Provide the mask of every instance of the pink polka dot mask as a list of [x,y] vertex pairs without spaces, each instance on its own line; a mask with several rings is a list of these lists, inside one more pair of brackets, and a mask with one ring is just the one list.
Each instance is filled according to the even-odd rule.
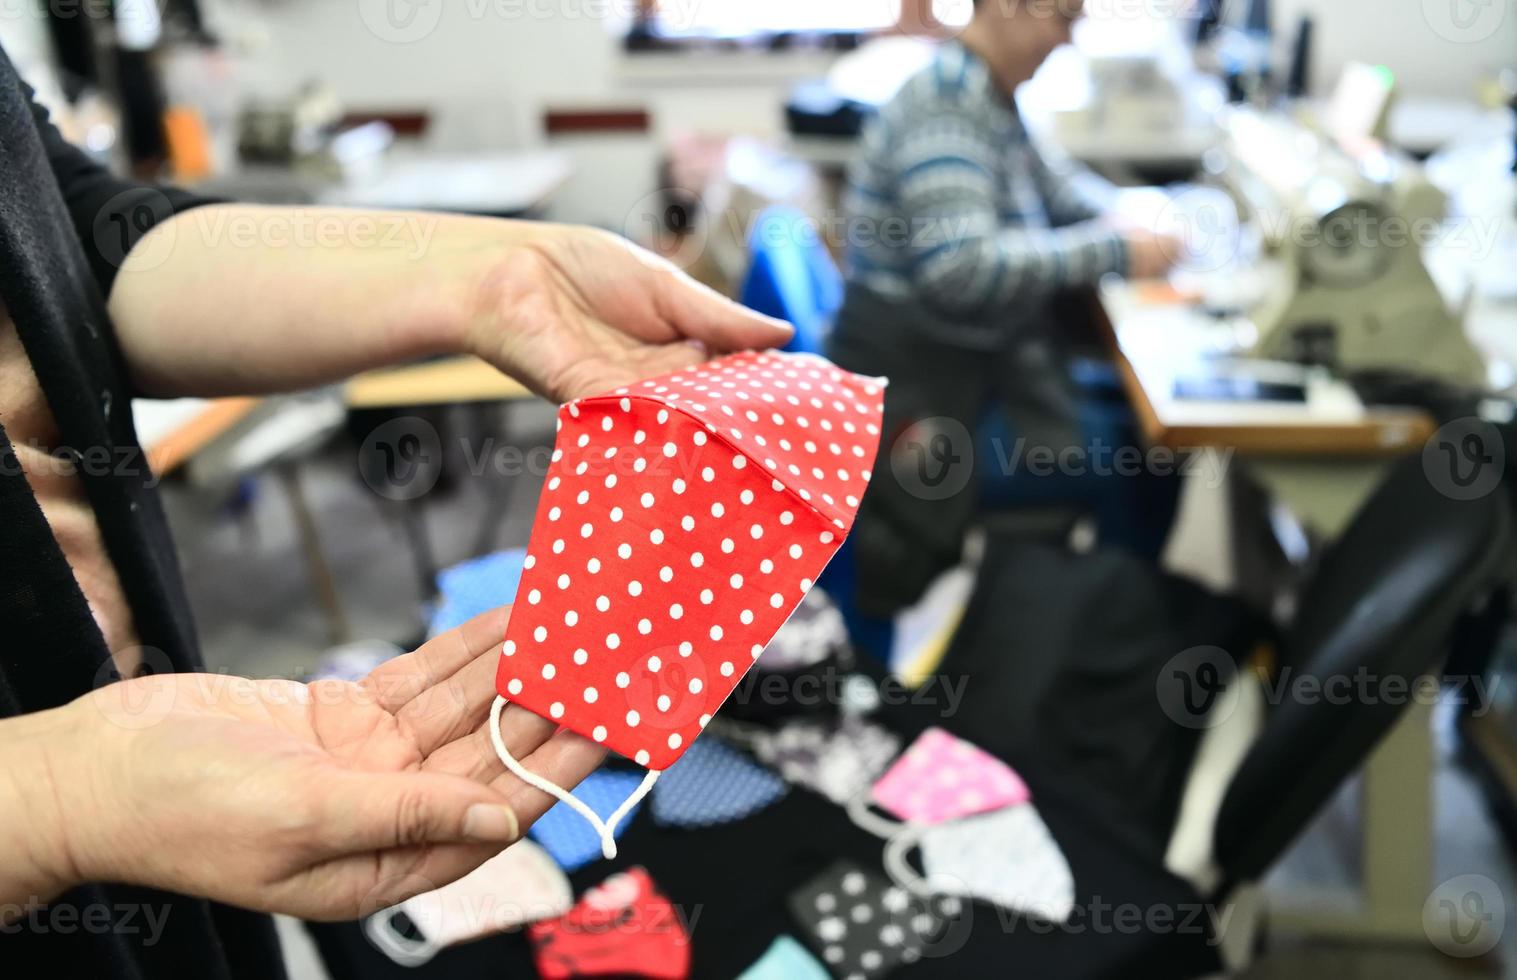
[[[690,746],[820,574],[850,529],[870,477],[879,442],[884,382],[851,374],[816,356],[772,353],[741,353],[564,406],[559,413],[559,429],[499,665],[491,729],[496,751],[517,776],[566,802],[599,829],[607,858],[616,854],[612,830],[651,787],[653,780]],[[594,740],[651,770],[638,791],[604,822],[568,792],[520,767],[499,738],[499,713],[508,700]]]
[[1027,802],[1031,796],[1024,782],[1008,765],[976,746],[936,727],[925,730],[874,784],[867,798],[859,797],[850,804],[850,815],[862,826],[885,837],[900,829],[867,810],[871,802],[895,817],[912,824],[935,825],[960,818]]

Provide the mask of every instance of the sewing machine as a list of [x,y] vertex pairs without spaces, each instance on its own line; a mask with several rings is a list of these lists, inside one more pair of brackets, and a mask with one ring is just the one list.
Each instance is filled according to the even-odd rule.
[[1216,144],[1218,135],[1212,119],[1224,100],[1221,82],[1198,73],[1189,63],[1150,52],[1121,49],[1081,55],[1071,53],[1054,57],[1021,97],[1024,105],[1046,112],[1050,135],[1069,155],[1089,165],[1121,174],[1132,165],[1185,165],[1182,169],[1194,169],[1206,149]]
[[1421,246],[1441,233],[1445,198],[1423,175],[1421,167],[1370,138],[1339,138],[1288,116],[1238,108],[1224,118],[1224,144],[1213,169],[1238,203],[1260,244],[1261,286],[1245,313],[1257,328],[1256,357],[1327,365],[1339,371],[1393,369],[1480,385],[1487,379],[1483,360],[1465,335],[1461,315],[1452,311],[1425,266]]
[[1091,132],[1118,138],[1131,135],[1173,132],[1185,122],[1186,105],[1183,93],[1155,56],[1138,54],[1092,56],[1087,59],[1092,97],[1085,105],[1056,112],[1055,119],[1060,137]]

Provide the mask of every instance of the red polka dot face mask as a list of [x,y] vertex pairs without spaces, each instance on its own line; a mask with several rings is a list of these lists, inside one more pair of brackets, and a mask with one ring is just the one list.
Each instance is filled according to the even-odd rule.
[[[810,354],[744,353],[566,405],[560,410],[558,433],[498,671],[491,730],[497,752],[517,776],[566,802],[600,830],[606,856],[616,853],[611,831],[663,771],[688,748],[816,580],[847,534],[871,476],[880,436],[884,381],[850,374]],[[568,792],[522,768],[499,737],[499,714],[508,700],[594,740],[651,770],[638,792],[604,822]]]

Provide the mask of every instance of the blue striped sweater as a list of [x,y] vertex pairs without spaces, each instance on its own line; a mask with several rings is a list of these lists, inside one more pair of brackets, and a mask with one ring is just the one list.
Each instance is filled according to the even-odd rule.
[[947,42],[930,65],[911,78],[865,130],[860,157],[850,171],[845,203],[848,227],[850,289],[862,289],[933,323],[956,339],[977,347],[997,347],[1015,333],[1018,324],[1041,316],[1042,299],[1058,289],[1093,283],[1106,274],[1126,271],[1127,257],[1123,239],[1099,219],[1101,198],[1111,190],[1102,180],[1066,161],[1043,153],[1034,145],[1013,102],[997,88],[985,63],[957,42]]

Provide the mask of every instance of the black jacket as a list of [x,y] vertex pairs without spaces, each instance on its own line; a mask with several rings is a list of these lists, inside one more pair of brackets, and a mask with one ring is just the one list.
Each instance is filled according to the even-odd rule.
[[[199,669],[201,662],[168,525],[133,429],[130,382],[104,304],[121,258],[148,229],[177,211],[203,203],[182,192],[120,182],[60,137],[0,49],[0,291],[66,446],[71,452],[130,607],[141,644],[161,653],[146,659],[183,671]],[[7,975],[31,976],[260,978],[283,976],[271,920],[200,900],[137,888],[93,884],[73,890],[11,926],[0,926],[0,960]],[[0,424],[0,717],[63,705],[97,685],[118,680],[103,636],[25,478],[8,437]]]

